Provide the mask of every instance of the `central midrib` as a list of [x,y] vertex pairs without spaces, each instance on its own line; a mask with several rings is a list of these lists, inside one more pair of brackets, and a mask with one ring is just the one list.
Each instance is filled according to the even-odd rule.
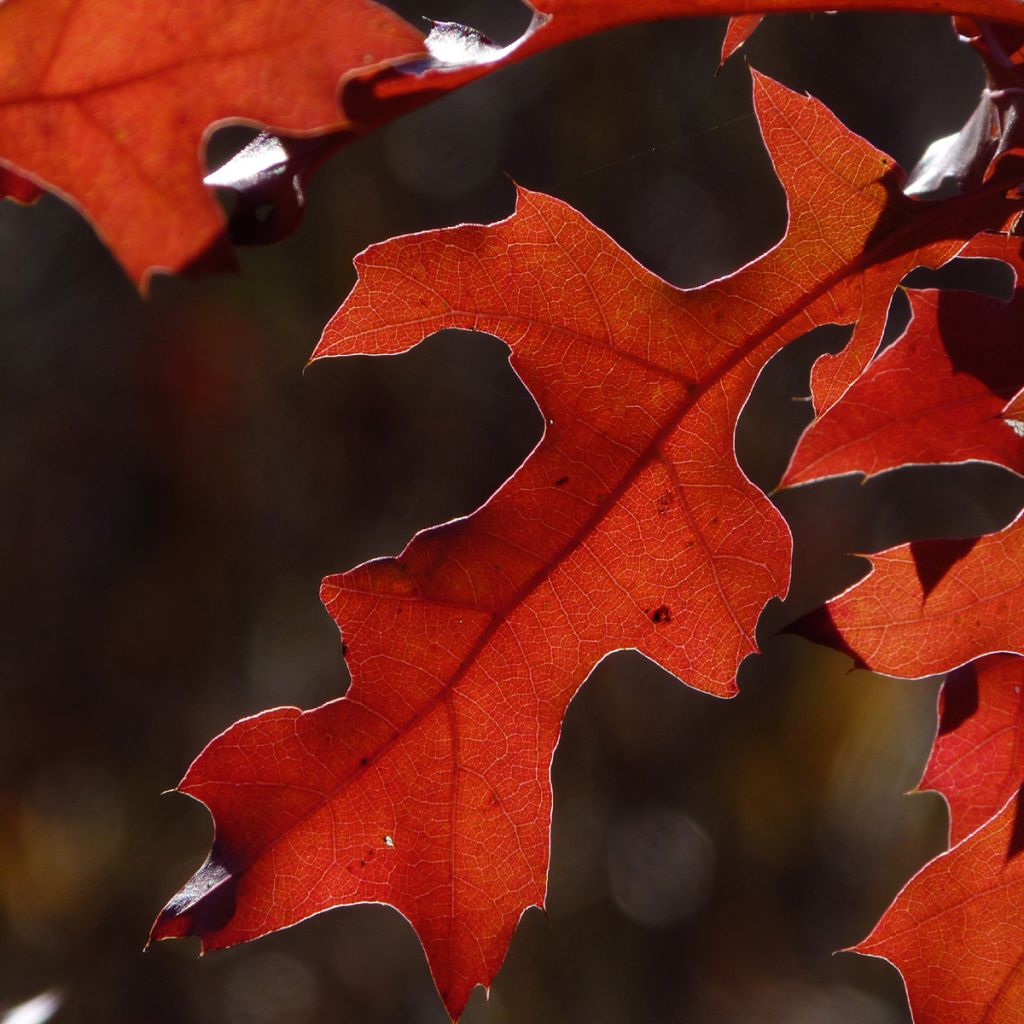
[[[499,607],[490,614],[490,620],[448,680],[385,741],[372,752],[364,755],[348,776],[323,794],[323,799],[259,850],[243,865],[232,869],[227,878],[201,897],[200,902],[226,882],[235,880],[286,837],[292,834],[321,809],[355,783],[401,739],[447,700],[492,638],[510,616],[594,531],[637,477],[657,456],[658,449],[701,398],[771,337],[844,280],[865,272],[880,261],[888,249],[897,249],[902,237],[920,231],[932,221],[947,219],[952,206],[970,207],[1005,189],[1005,183],[994,179],[972,193],[940,202],[921,204],[919,217],[891,232],[871,250],[865,250],[855,259],[826,277],[816,286],[773,317],[744,344],[738,347],[701,380],[694,382],[674,413],[639,454],[632,466],[580,527],[553,556]],[[738,272],[737,277],[760,266],[765,259],[780,253],[790,239],[788,234],[761,258]],[[440,322],[439,330],[454,315],[451,311],[433,318]],[[452,885],[454,889],[454,860],[452,864]],[[477,312],[468,315],[475,317],[485,315]],[[316,714],[318,708],[302,714]],[[500,320],[500,314],[488,314]]]

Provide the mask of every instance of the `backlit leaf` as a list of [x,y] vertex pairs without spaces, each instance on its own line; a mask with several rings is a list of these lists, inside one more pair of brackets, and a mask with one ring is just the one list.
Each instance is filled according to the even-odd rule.
[[737,16],[730,19],[722,45],[721,61],[722,65],[747,41],[763,20],[763,15],[759,14]]
[[940,693],[938,733],[919,788],[941,791],[950,806],[952,842],[956,843],[977,829],[996,813],[1017,790],[1024,780],[1024,658],[1017,655],[994,654],[965,665],[948,674]]
[[1024,1011],[1024,919],[1019,912],[1024,898],[1024,833],[1020,792],[1015,794],[992,820],[951,850],[929,863],[905,886],[869,937],[853,948],[859,952],[888,959],[900,970],[907,988],[914,1024],[1018,1024]]
[[220,235],[223,218],[210,190],[202,184],[201,147],[211,125],[240,118],[290,132],[320,131],[345,125],[335,100],[339,79],[347,72],[422,51],[421,35],[390,12],[367,0],[250,0],[243,4],[100,0],[11,0],[0,5],[0,160],[63,195],[85,212],[135,281],[142,283],[153,268],[179,269],[201,255]]
[[1024,654],[1024,517],[1018,517],[1008,528],[976,539],[918,541],[869,556],[873,569],[865,579],[790,628],[795,632],[850,654],[857,666],[893,676],[916,678],[945,672],[989,653],[1004,652]]
[[913,318],[905,334],[878,357],[831,408],[806,429],[782,482],[786,486],[856,471],[867,476],[905,465],[988,461],[1024,473],[1024,439],[1000,416],[1008,400],[1024,385],[1024,349],[1018,342],[1024,329],[1024,293],[1018,292],[1008,304],[971,292],[908,291]]
[[153,938],[199,934],[206,949],[232,945],[340,904],[372,900],[394,904],[416,927],[446,1006],[457,1017],[474,985],[492,980],[522,911],[544,903],[551,807],[550,764],[566,706],[594,664],[611,651],[635,647],[699,690],[729,697],[740,661],[756,649],[753,626],[767,600],[787,590],[789,534],[774,506],[741,474],[732,449],[736,418],[762,365],[787,342],[818,324],[856,319],[884,282],[897,280],[925,251],[957,251],[982,224],[1003,223],[1018,205],[998,184],[946,203],[916,203],[899,194],[901,173],[891,160],[848,131],[819,103],[757,76],[754,99],[765,140],[789,199],[789,230],[780,245],[732,276],[691,291],[677,290],[644,269],[577,212],[555,199],[520,190],[515,214],[494,226],[467,225],[385,241],[357,257],[358,285],[324,333],[315,356],[402,353],[441,328],[464,328],[498,335],[545,417],[545,435],[524,464],[479,512],[416,536],[400,557],[380,559],[324,581],[322,596],[342,631],[353,682],[346,697],[309,712],[281,708],[238,723],[206,747],[179,787],[208,806],[217,826],[212,856],[158,917]]

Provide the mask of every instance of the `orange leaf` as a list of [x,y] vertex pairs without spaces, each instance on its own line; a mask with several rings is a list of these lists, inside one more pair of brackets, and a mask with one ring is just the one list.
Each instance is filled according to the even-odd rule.
[[1008,303],[970,292],[908,291],[913,318],[904,335],[880,355],[829,410],[813,422],[804,433],[782,480],[783,487],[852,472],[869,476],[909,464],[932,464],[988,461],[1024,474],[1024,439],[1001,418],[1008,398],[1024,385],[1024,353],[1017,341],[1024,329],[1024,293],[1020,292]]
[[324,581],[322,595],[343,633],[353,682],[347,697],[306,713],[283,708],[240,722],[212,742],[190,768],[180,788],[208,806],[217,825],[212,856],[158,917],[153,938],[198,934],[207,949],[250,939],[336,905],[371,900],[393,904],[416,926],[446,1006],[457,1017],[474,985],[494,978],[521,912],[544,902],[551,806],[549,767],[567,704],[593,666],[610,651],[635,647],[693,686],[722,697],[734,694],[737,667],[756,647],[753,628],[765,603],[788,587],[790,541],[780,514],[738,468],[732,447],[736,419],[762,365],[785,344],[817,324],[855,317],[880,278],[897,280],[928,245],[958,249],[981,223],[1006,220],[1014,208],[995,183],[967,198],[922,204],[901,197],[899,168],[812,100],[756,75],[755,104],[767,145],[789,198],[790,226],[780,245],[733,276],[691,291],[677,290],[644,269],[580,214],[555,199],[520,190],[515,214],[495,226],[468,225],[390,240],[358,256],[359,283],[325,331],[315,356],[401,353],[443,327],[485,331],[508,342],[512,363],[546,417],[544,438],[512,478],[476,514],[417,535],[400,557],[380,559]]
[[729,58],[747,41],[763,20],[764,15],[760,14],[743,15],[730,18],[723,41],[720,62],[724,65]]
[[143,283],[154,268],[179,269],[200,255],[221,233],[223,218],[209,190],[201,183],[201,146],[209,128],[220,121],[244,119],[294,133],[320,131],[345,124],[335,101],[339,80],[344,73],[422,51],[422,36],[390,12],[366,0],[250,0],[243,4],[100,0],[11,0],[0,5],[0,158],[56,190],[84,211],[136,282]]
[[[286,138],[279,160],[237,158],[210,180],[255,196],[241,201],[237,219],[239,240],[268,242],[288,233],[302,214],[296,191],[325,157],[372,128],[497,69],[567,41],[624,24],[664,18],[732,14],[749,26],[761,13],[820,10],[820,0],[634,0],[537,0],[532,26],[512,45],[500,48],[462,26],[438,25],[426,54],[422,33],[370,0],[248,0],[245,5],[185,0],[172,4],[138,0],[128,6],[111,0],[7,0],[0,8],[0,165],[33,192],[39,181],[80,208],[135,281],[143,286],[154,269],[177,270],[229,262],[220,210],[201,181],[200,154],[204,138],[215,124],[239,120],[268,126],[286,136],[324,135],[318,143],[292,147]],[[1015,0],[828,0],[834,9],[879,9],[957,13],[1024,26],[1024,8]],[[281,203],[280,223],[268,225],[247,214]],[[339,81],[347,82],[340,111],[335,101]],[[0,180],[0,196],[15,193]]]
[[858,666],[889,675],[912,679],[945,672],[992,652],[1024,653],[1024,515],[1005,529],[977,539],[917,541],[869,556],[873,569],[865,579],[789,629],[849,654]]
[[[533,0],[534,16],[528,29],[510,46],[497,47],[471,29],[447,23],[439,24],[426,41],[433,59],[389,66],[374,74],[354,76],[343,94],[343,106],[349,117],[364,129],[373,128],[507,65],[581,37],[628,24],[663,19],[714,15],[732,15],[723,45],[722,62],[751,35],[765,14],[821,11],[821,0],[635,0],[627,4],[617,0]],[[893,10],[970,15],[1012,25],[1024,25],[1024,9],[1014,0],[830,0],[830,11]],[[824,411],[858,375],[875,351],[870,342],[872,330],[857,335],[844,355],[820,357],[811,375],[816,410]],[[308,173],[308,153],[295,160],[284,165],[301,179]],[[348,142],[347,137],[325,141],[325,147],[330,153]]]
[[853,948],[856,952],[886,958],[900,970],[906,985],[915,1024],[1019,1024],[1024,1006],[1024,920],[1019,910],[1024,900],[1024,867],[1021,793],[1016,793],[995,817],[960,844],[927,865],[903,888],[870,936]]
[[957,843],[982,825],[1002,807],[1024,780],[1024,659],[1016,655],[994,654],[965,665],[949,674],[940,692],[937,736],[919,788],[940,791],[949,804],[951,815],[951,839]]

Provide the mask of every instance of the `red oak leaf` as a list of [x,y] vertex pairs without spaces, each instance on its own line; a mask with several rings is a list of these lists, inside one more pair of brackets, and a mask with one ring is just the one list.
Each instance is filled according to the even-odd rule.
[[422,51],[422,36],[395,15],[367,0],[254,0],[241,4],[100,0],[11,0],[0,5],[0,159],[65,196],[88,216],[129,273],[140,284],[153,268],[181,268],[206,250],[221,231],[223,219],[209,189],[201,183],[201,145],[209,127],[227,119],[245,119],[291,132],[319,131],[344,124],[335,99],[340,76],[350,71]]
[[747,41],[760,24],[764,16],[759,14],[735,16],[730,19],[723,42],[720,61],[722,65]]
[[[416,63],[410,68],[399,65],[353,82],[359,94],[358,112],[345,108],[357,120],[370,124],[394,115],[386,108],[396,102],[405,110],[413,96],[425,101],[502,66],[577,38],[622,25],[659,19],[726,14],[734,16],[727,30],[726,48],[732,40],[738,44],[748,38],[764,14],[821,10],[821,3],[814,0],[635,0],[627,5],[618,0],[531,0],[535,16],[529,29],[510,47],[496,47],[471,30],[446,23],[437,37],[433,66]],[[833,10],[873,10],[886,9],[967,15],[1024,27],[1024,12],[1015,0],[834,0]]]
[[[530,29],[511,46],[499,47],[464,27],[441,23],[431,34],[429,56],[419,31],[369,0],[253,0],[241,6],[197,1],[169,5],[140,0],[127,11],[114,0],[10,0],[0,7],[0,165],[17,177],[17,194],[44,184],[83,210],[133,279],[144,285],[153,269],[175,270],[226,262],[222,217],[209,189],[214,184],[233,188],[242,196],[231,222],[235,239],[249,242],[277,240],[293,228],[302,214],[302,185],[324,158],[371,128],[507,64],[581,36],[640,20],[715,14],[738,14],[751,25],[751,9],[774,12],[814,10],[821,0],[764,0],[737,4],[734,0],[538,0]],[[266,125],[288,137],[245,151],[201,184],[198,163],[203,140],[212,126],[232,119]],[[891,9],[955,13],[1024,26],[1024,10],[1016,0],[834,0],[836,9]],[[336,104],[338,81],[349,80],[341,110]],[[0,181],[0,195],[16,193]]]
[[[568,41],[626,24],[659,19],[734,13],[743,8],[782,13],[820,9],[817,0],[764,0],[754,3],[731,0],[636,0],[628,5],[615,0],[535,0],[531,25],[511,46],[498,46],[471,28],[452,23],[436,23],[425,43],[430,57],[420,54],[406,62],[387,62],[379,72],[365,72],[358,61],[349,68],[337,130],[313,139],[265,136],[206,178],[207,184],[234,189],[238,198],[231,220],[231,236],[237,243],[270,243],[287,235],[298,224],[304,209],[304,189],[310,177],[325,159],[368,131],[498,69]],[[835,0],[836,9],[889,9],[972,14],[985,18],[1024,26],[1024,12],[1015,0]],[[861,370],[875,349],[855,346],[839,362],[823,356],[815,375],[815,395],[827,389],[821,377],[837,378],[838,393]],[[743,13],[734,18],[727,32],[723,59],[751,34],[763,15]],[[362,20],[352,19],[347,38],[358,41],[363,30]]]
[[[815,361],[810,374],[810,392],[816,420],[824,416],[841,400],[848,390],[863,374],[876,354],[888,314],[891,295],[905,273],[914,266],[936,268],[955,256],[964,255],[962,248],[955,249],[947,243],[923,248],[917,255],[916,261],[909,265],[905,263],[894,265],[889,275],[875,280],[875,288],[864,293],[862,311],[849,341],[839,353],[825,353]],[[1005,252],[1007,246],[999,245],[1000,254]],[[979,252],[972,255],[984,255]]]
[[805,431],[782,481],[783,487],[847,473],[875,474],[904,465],[988,461],[1024,474],[1024,439],[1001,417],[1007,401],[1024,383],[1024,351],[1017,342],[1024,329],[1024,293],[1018,292],[1010,303],[974,293],[947,291],[908,291],[913,318],[904,335],[870,364],[866,371],[826,413],[818,417]]
[[937,736],[919,788],[936,790],[942,793],[949,805],[951,814],[951,838],[954,845],[989,820],[1019,788],[1024,778],[1024,659],[1018,655],[994,654],[967,664],[949,674],[940,692]]
[[1024,810],[1021,793],[1016,793],[993,819],[958,845],[930,862],[904,887],[869,937],[852,950],[886,959],[898,968],[904,979],[915,1024],[1019,1024],[1024,1013],[1024,918],[1019,911],[1024,901]]
[[[365,125],[378,124],[497,68],[572,39],[629,22],[701,14],[737,12],[740,6],[763,12],[737,14],[729,23],[723,49],[723,60],[754,31],[763,14],[821,9],[806,0],[770,0],[742,5],[673,0],[645,0],[627,5],[614,0],[535,0],[537,14],[528,32],[507,48],[469,46],[460,60],[458,48],[451,48],[450,62],[436,61],[432,69],[414,64],[415,75],[399,63],[374,75],[353,79],[345,96],[345,108],[354,119]],[[840,353],[821,355],[811,370],[811,392],[816,414],[824,414],[863,371],[876,352],[888,312],[892,290],[913,266],[937,267],[957,254],[958,248],[947,237],[935,245],[923,244],[913,260],[907,261],[904,254],[883,273],[875,273],[860,297],[853,337]],[[950,13],[973,14],[990,20],[1024,24],[1024,11],[1012,0],[1008,3],[980,0],[983,12],[969,11],[962,4]],[[837,10],[878,9],[878,2],[847,0],[832,6]],[[936,6],[916,0],[896,4],[900,9],[938,11]]]
[[492,226],[468,225],[390,240],[358,256],[359,283],[325,331],[315,356],[400,353],[442,328],[472,328],[506,340],[513,365],[546,417],[545,434],[522,468],[474,515],[417,535],[400,557],[380,559],[324,581],[323,598],[343,633],[353,682],[347,697],[309,712],[281,708],[240,722],[212,742],[191,766],[179,788],[208,806],[217,826],[211,857],[157,918],[153,938],[199,934],[205,949],[226,946],[280,928],[332,906],[368,900],[392,903],[411,921],[423,942],[436,983],[453,1018],[460,1013],[473,986],[493,979],[523,908],[544,904],[551,806],[549,767],[566,706],[592,667],[611,650],[635,647],[695,687],[720,696],[734,694],[737,667],[756,648],[753,629],[764,603],[787,590],[790,536],[776,509],[741,473],[732,450],[736,418],[761,367],[782,345],[818,324],[856,317],[877,272],[887,279],[928,246],[962,247],[974,218],[1002,223],[1015,207],[995,185],[949,202],[916,203],[901,196],[894,162],[845,129],[822,105],[757,75],[754,98],[764,137],[789,200],[789,230],[780,245],[730,277],[691,291],[675,289],[640,266],[578,213],[552,198],[520,191],[514,215]]
[[859,667],[902,678],[917,678],[945,672],[992,652],[1024,653],[1024,516],[1019,516],[1009,527],[977,539],[916,541],[869,556],[873,569],[865,579],[789,628],[794,632],[848,653]]

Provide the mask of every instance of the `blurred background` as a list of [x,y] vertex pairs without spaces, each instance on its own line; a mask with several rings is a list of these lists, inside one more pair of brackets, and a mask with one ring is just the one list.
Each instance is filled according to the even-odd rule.
[[[159,278],[144,302],[78,214],[49,196],[33,209],[0,204],[0,622],[0,1009],[58,989],[57,1022],[444,1024],[445,1018],[411,927],[380,905],[340,909],[249,945],[197,959],[194,939],[141,952],[153,916],[207,854],[211,829],[204,809],[169,790],[207,741],[238,718],[282,703],[311,707],[340,694],[348,682],[337,634],[316,596],[321,576],[402,548],[416,530],[473,510],[518,464],[540,436],[540,417],[493,337],[439,334],[402,358],[330,360],[302,369],[323,325],[353,285],[352,256],[370,243],[396,234],[509,214],[515,180],[569,201],[655,272],[685,287],[734,270],[779,240],[786,208],[757,133],[743,58],[715,76],[724,18],[643,25],[584,40],[504,71],[393,124],[334,158],[315,178],[301,229],[281,245],[241,252],[241,274],[200,279]],[[905,879],[946,844],[947,814],[938,795],[902,795],[917,783],[935,727],[936,681],[901,682],[850,671],[847,659],[776,630],[859,577],[866,564],[851,555],[915,537],[967,535],[1005,525],[1024,503],[1024,483],[990,466],[841,479],[774,495],[797,537],[793,594],[762,618],[763,654],[742,666],[740,697],[725,703],[693,691],[634,653],[607,658],[572,702],[554,764],[555,813],[548,913],[527,912],[487,1002],[477,989],[463,1021],[904,1024],[910,1019],[898,973],[881,961],[833,952],[863,938]],[[844,122],[911,167],[931,139],[958,129],[975,105],[982,71],[943,18],[822,15],[768,19],[742,52],[752,66],[826,102]],[[807,373],[815,355],[843,344],[847,331],[832,328],[805,337],[768,365],[739,425],[740,462],[755,482],[772,489],[808,414]],[[404,15],[464,21],[507,43],[529,20],[517,0],[396,4]],[[960,284],[1003,295],[1011,282],[1007,268],[976,263],[913,277],[917,284]],[[210,142],[218,153],[247,136],[233,128]],[[896,297],[889,337],[906,321],[905,299]]]

